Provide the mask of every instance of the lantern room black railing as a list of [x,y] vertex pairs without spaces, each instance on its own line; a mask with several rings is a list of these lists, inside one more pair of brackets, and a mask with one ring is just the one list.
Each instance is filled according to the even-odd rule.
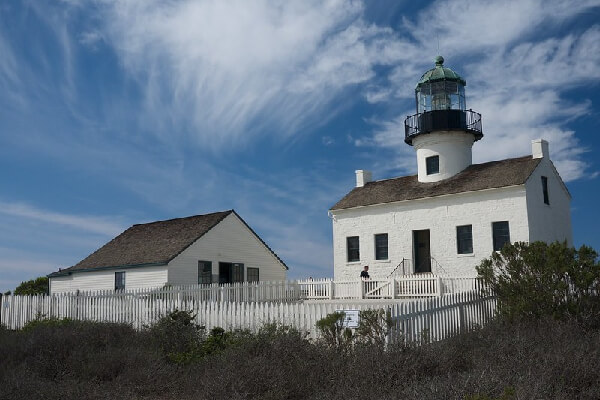
[[438,110],[415,114],[406,118],[405,123],[405,142],[412,146],[412,140],[415,136],[436,131],[465,131],[475,135],[475,140],[480,140],[483,136],[482,129],[481,114],[470,110]]

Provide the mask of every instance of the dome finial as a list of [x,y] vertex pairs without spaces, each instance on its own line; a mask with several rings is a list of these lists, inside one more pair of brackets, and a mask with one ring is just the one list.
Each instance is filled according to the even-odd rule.
[[438,66],[442,66],[444,61],[444,58],[440,55],[439,55],[435,57],[435,65]]

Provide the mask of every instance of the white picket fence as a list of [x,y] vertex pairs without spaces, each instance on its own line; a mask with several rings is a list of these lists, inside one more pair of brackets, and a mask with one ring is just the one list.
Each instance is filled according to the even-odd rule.
[[100,296],[96,295],[14,296],[3,296],[0,323],[11,329],[20,329],[28,322],[38,318],[66,318],[104,322],[128,323],[138,329],[151,324],[174,310],[187,310],[195,312],[197,323],[209,329],[218,326],[227,329],[248,329],[255,331],[266,323],[276,323],[288,325],[309,333],[312,338],[318,337],[316,322],[336,310],[359,310],[381,308],[389,311],[394,321],[393,337],[397,339],[400,335],[408,341],[418,342],[425,338],[429,340],[440,340],[485,324],[490,320],[494,313],[496,303],[494,297],[486,297],[474,292],[455,293],[440,297],[385,302],[346,302],[342,303],[322,302],[218,302],[201,300],[181,293],[177,296],[132,295],[127,293]]

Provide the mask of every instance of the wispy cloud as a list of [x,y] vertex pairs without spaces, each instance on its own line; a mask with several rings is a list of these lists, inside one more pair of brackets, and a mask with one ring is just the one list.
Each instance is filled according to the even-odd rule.
[[[568,20],[576,17],[592,7],[600,5],[600,1],[585,1],[567,4],[559,1],[492,1],[474,2],[460,0],[437,2],[421,12],[415,21],[404,21],[418,43],[409,49],[413,55],[416,47],[423,49],[423,53],[435,54],[433,37],[438,37],[443,51],[450,56],[446,64],[456,69],[467,78],[468,106],[483,114],[484,139],[474,145],[474,158],[476,162],[529,154],[531,139],[542,137],[550,140],[552,157],[563,178],[568,181],[580,178],[586,174],[587,164],[580,158],[586,151],[585,147],[566,124],[590,112],[590,101],[583,99],[569,102],[565,97],[566,92],[580,85],[598,84],[600,80],[600,26],[597,24],[578,32],[561,35],[559,27]],[[384,120],[372,119],[377,122],[372,139],[362,139],[358,143],[386,148],[396,154],[392,161],[379,167],[384,171],[396,168],[403,172],[413,172],[415,167],[413,150],[402,143],[404,116],[416,112],[406,108],[397,118]],[[418,73],[413,73],[422,63],[422,56],[404,61],[389,77],[397,99],[413,95],[413,84],[423,71],[433,65],[423,66]],[[380,96],[374,95],[372,101],[380,100]]]
[[123,226],[107,218],[91,216],[71,215],[40,209],[27,204],[6,202],[0,201],[0,214],[6,215],[61,225],[72,227],[82,231],[105,235],[109,236],[113,236],[123,231]]
[[237,1],[230,2],[196,1],[164,2],[143,0],[126,2],[106,1],[105,35],[116,50],[130,76],[144,88],[145,103],[143,116],[158,134],[186,131],[193,140],[205,146],[220,147],[244,144],[261,136],[272,135],[276,139],[283,139],[324,122],[336,114],[331,107],[333,100],[351,86],[370,80],[375,74],[372,66],[393,60],[393,30],[366,23],[362,17],[363,8],[361,2],[340,0],[292,2],[259,1],[255,2]]

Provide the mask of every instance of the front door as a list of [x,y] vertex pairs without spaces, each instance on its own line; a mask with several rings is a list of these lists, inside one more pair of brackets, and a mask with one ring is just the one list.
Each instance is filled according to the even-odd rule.
[[244,263],[235,263],[219,262],[219,282],[220,284],[244,282]]
[[231,277],[232,279],[231,275],[232,263],[219,262],[219,283],[221,284],[225,284],[230,283],[232,282]]
[[415,273],[426,273],[431,272],[431,265],[430,242],[430,230],[414,230],[413,233],[413,243],[414,259]]

